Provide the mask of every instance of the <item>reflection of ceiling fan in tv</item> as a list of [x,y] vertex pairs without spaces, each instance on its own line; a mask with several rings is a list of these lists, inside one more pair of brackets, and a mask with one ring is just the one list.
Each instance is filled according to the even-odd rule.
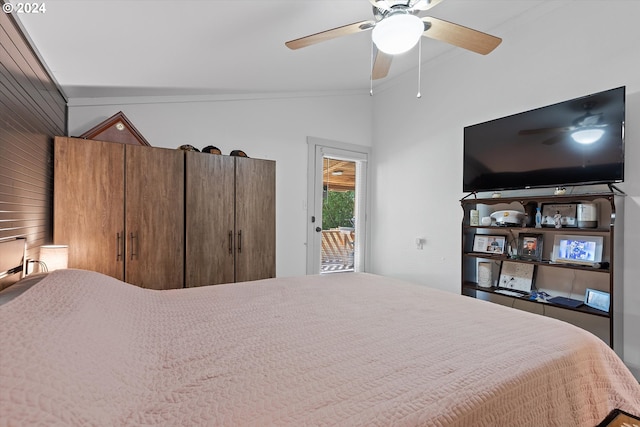
[[531,135],[545,133],[556,133],[558,134],[542,142],[542,144],[549,145],[556,144],[564,140],[566,133],[570,132],[570,135],[574,141],[583,144],[591,144],[597,141],[604,135],[607,124],[603,122],[603,113],[592,113],[591,110],[596,106],[596,102],[585,102],[582,107],[586,110],[585,114],[573,120],[572,125],[566,127],[546,128],[522,130],[517,133],[520,135]]
[[417,14],[439,4],[442,0],[369,0],[373,5],[374,20],[365,20],[324,31],[286,42],[285,45],[291,49],[297,49],[335,38],[368,30],[372,30],[372,39],[375,46],[372,75],[372,79],[379,79],[385,77],[388,73],[393,55],[405,52],[414,47],[422,36],[438,40],[478,53],[485,55],[491,52],[501,43],[502,39],[485,33],[443,20],[427,16],[420,18]]

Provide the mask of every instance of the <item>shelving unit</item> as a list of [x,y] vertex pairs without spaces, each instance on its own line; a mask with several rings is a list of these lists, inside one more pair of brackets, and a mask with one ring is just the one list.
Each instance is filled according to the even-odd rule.
[[[476,198],[472,195],[460,200],[463,211],[461,252],[462,256],[461,294],[567,321],[592,332],[617,351],[622,350],[622,326],[621,315],[622,293],[622,214],[623,196],[613,192],[600,192],[568,195],[529,196],[525,195],[511,197],[489,198]],[[494,212],[504,210],[514,210],[532,215],[536,208],[545,204],[568,205],[581,203],[594,204],[597,208],[597,225],[593,228],[583,228],[572,226],[534,228],[534,219],[526,215],[521,224],[497,225],[470,225],[471,210],[478,210],[480,218],[487,217]],[[514,297],[496,293],[500,269],[504,261],[534,266],[533,289],[543,291],[552,296],[562,296],[583,301],[587,287],[610,293],[610,306],[608,312],[583,305],[575,308],[553,304],[542,300],[531,300],[526,297]],[[551,262],[555,235],[601,236],[603,241],[602,267]],[[517,250],[521,234],[541,234],[543,243],[540,260],[521,259]],[[475,235],[487,235],[504,236],[506,241],[503,255],[473,252],[473,243]],[[491,266],[491,287],[478,286],[478,262],[489,262]]]

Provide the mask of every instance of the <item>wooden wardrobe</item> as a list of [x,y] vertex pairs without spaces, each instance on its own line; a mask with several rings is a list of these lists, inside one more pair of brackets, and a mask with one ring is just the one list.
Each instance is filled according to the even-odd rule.
[[56,137],[54,152],[54,242],[69,244],[69,267],[97,271],[138,286],[155,289],[169,289],[275,277],[275,162],[269,161],[72,138]]
[[185,245],[185,287],[191,287],[256,280],[275,277],[276,272],[275,245],[276,236],[275,217],[275,161],[192,152],[185,152]]

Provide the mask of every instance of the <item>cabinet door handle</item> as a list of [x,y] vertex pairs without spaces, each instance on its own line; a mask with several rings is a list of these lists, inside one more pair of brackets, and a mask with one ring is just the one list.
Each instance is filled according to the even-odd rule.
[[238,253],[241,253],[242,249],[242,230],[238,231]]
[[233,254],[233,232],[231,229],[228,233],[228,246],[229,254]]
[[131,249],[130,254],[130,259],[133,260],[135,256],[136,257],[138,256],[137,251],[136,253],[134,242],[134,238],[137,242],[138,238],[138,236],[132,232],[130,234]]
[[125,233],[117,232],[116,241],[116,261],[121,261],[123,257],[122,257],[123,235]]

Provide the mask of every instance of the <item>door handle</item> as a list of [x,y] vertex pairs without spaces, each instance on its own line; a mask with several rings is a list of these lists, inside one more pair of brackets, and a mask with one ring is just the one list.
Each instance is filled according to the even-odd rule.
[[322,228],[320,227],[316,227],[315,230],[317,232],[321,232],[322,230]]
[[136,258],[138,255],[136,251],[135,250],[134,239],[137,240],[138,240],[138,236],[132,232],[130,234],[131,248],[130,259],[133,260],[135,255]]
[[241,253],[242,249],[242,230],[238,231],[238,253]]
[[229,247],[228,245],[229,254],[233,254],[233,232],[231,229],[228,233],[228,241]]
[[120,233],[121,232],[117,232],[116,241],[116,261],[121,261],[123,257],[122,256],[122,249],[123,244],[124,232]]

